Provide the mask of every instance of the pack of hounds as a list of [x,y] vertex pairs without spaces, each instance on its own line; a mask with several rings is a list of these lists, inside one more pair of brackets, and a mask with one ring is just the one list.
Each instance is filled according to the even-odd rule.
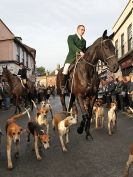
[[[33,101],[32,100],[34,107],[34,114],[31,115],[31,111],[30,108],[25,109],[25,111],[19,114],[17,114],[7,119],[5,130],[6,130],[6,141],[7,161],[8,169],[13,169],[13,165],[11,157],[12,148],[12,144],[14,144],[15,148],[15,157],[18,158],[19,154],[20,145],[20,141],[22,133],[27,133],[27,142],[30,142],[30,135],[32,135],[34,139],[34,148],[37,160],[41,160],[42,158],[39,152],[40,146],[41,146],[45,149],[49,149],[50,147],[50,143],[49,128],[50,124],[47,118],[49,112],[51,113],[52,121],[52,125],[53,129],[57,131],[59,138],[61,146],[63,152],[67,151],[67,145],[69,142],[69,138],[70,128],[72,125],[76,125],[78,122],[78,117],[79,113],[76,104],[73,104],[73,106],[70,112],[58,112],[53,114],[52,106],[51,106],[50,102],[43,101],[38,105]],[[95,127],[96,129],[100,128],[104,128],[105,124],[105,110],[102,99],[97,99],[93,107],[93,114],[91,122],[95,123]],[[111,136],[117,129],[117,114],[116,112],[117,108],[117,104],[115,101],[110,104],[110,107],[107,113],[107,124],[108,134]],[[124,177],[128,177],[129,173],[129,168],[131,164],[133,161],[133,145],[132,143],[128,160],[124,171]],[[28,120],[26,128],[22,128],[19,124],[18,126],[17,120],[21,118],[27,114],[28,118]],[[1,130],[0,131],[0,154],[1,152],[1,138],[3,134]],[[86,102],[85,100],[84,105],[87,110],[87,101]],[[133,110],[131,107],[131,111],[133,112]]]

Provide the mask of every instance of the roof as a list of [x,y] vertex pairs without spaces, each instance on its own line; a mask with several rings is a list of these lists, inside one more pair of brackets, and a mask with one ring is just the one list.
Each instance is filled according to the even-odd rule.
[[2,22],[2,23],[8,30],[11,34],[13,34],[14,37],[10,39],[5,39],[0,41],[2,41],[13,40],[19,44],[24,48],[25,48],[26,52],[27,50],[29,54],[30,53],[34,59],[36,55],[36,50],[35,49],[30,47],[25,44],[23,44],[21,40],[23,39],[20,37],[15,36],[6,25],[0,18],[0,22]]
[[123,14],[129,4],[131,0],[129,0],[126,6],[122,12],[119,17],[115,23],[113,27],[113,29]]
[[[31,54],[34,59],[36,55],[36,50],[32,48],[21,42],[18,38],[17,36],[16,38],[15,36],[14,41],[20,45],[27,51],[29,51],[27,52]],[[20,38],[21,37],[19,37],[19,38]]]
[[0,18],[0,23],[1,21],[3,25],[7,28],[10,33],[14,35],[12,32],[2,20]]

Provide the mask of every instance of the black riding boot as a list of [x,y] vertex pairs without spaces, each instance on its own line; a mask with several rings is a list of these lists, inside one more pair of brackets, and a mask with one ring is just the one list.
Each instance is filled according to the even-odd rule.
[[61,93],[64,94],[65,93],[65,89],[67,80],[67,75],[64,75],[63,73],[62,77],[61,88]]

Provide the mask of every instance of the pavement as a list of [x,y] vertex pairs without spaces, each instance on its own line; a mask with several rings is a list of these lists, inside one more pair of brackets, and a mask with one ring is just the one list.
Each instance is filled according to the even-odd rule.
[[[51,128],[50,129],[51,142],[50,144],[51,146],[49,150],[42,150],[42,160],[37,162],[35,152],[31,150],[32,148],[32,142],[29,144],[27,144],[26,139],[26,133],[23,133],[21,139],[21,148],[20,155],[19,159],[15,159],[12,152],[12,157],[14,169],[10,171],[7,168],[6,147],[5,124],[7,119],[12,115],[14,111],[14,107],[11,107],[11,109],[7,111],[0,111],[0,127],[4,134],[2,137],[2,153],[0,159],[0,177],[122,177],[125,165],[128,158],[129,148],[133,140],[133,117],[128,117],[125,113],[118,112],[118,127],[117,131],[111,136],[108,135],[107,130],[107,117],[105,117],[105,127],[102,129],[95,129],[93,123],[91,127],[91,132],[93,136],[94,140],[85,141],[85,134],[80,135],[76,133],[77,127],[73,126],[70,131],[70,142],[68,146],[68,152],[62,152],[60,144],[57,133],[52,129],[51,122],[51,116],[49,113],[49,119]],[[51,98],[51,103],[53,108],[53,112],[57,112],[61,111],[61,107],[59,98],[57,96],[55,99]],[[26,116],[17,122],[20,124],[25,129],[28,120],[28,116]],[[131,167],[129,177],[133,177],[133,168]]]

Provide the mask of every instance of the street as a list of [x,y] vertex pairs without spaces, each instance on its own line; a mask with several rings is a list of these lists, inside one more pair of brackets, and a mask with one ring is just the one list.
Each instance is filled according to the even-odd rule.
[[[91,126],[91,132],[94,139],[92,142],[92,140],[86,141],[85,134],[81,135],[77,134],[77,127],[75,126],[71,127],[70,134],[69,133],[70,141],[68,148],[68,152],[62,152],[62,151],[58,137],[57,132],[54,132],[51,125],[51,118],[49,114],[50,126],[50,131],[51,141],[49,150],[42,150],[42,160],[37,162],[36,158],[35,153],[32,149],[32,142],[29,144],[27,144],[26,139],[26,133],[23,133],[21,137],[21,146],[20,155],[19,159],[15,159],[13,155],[13,162],[14,168],[11,172],[7,169],[6,150],[6,144],[5,127],[6,119],[13,114],[13,107],[8,111],[0,111],[0,126],[4,134],[2,138],[2,154],[0,158],[0,177],[122,177],[125,165],[128,158],[128,154],[130,145],[133,141],[133,119],[125,114],[118,111],[118,129],[116,133],[111,136],[107,135],[107,121],[105,121],[105,128],[101,129],[95,130],[94,125]],[[56,99],[51,98],[51,103],[53,108],[53,112],[60,112],[61,108],[60,102],[58,97],[54,98]],[[28,119],[27,114],[25,117],[18,121],[25,129]],[[130,176],[133,177],[133,167],[130,171]],[[107,119],[107,117],[104,118]]]

